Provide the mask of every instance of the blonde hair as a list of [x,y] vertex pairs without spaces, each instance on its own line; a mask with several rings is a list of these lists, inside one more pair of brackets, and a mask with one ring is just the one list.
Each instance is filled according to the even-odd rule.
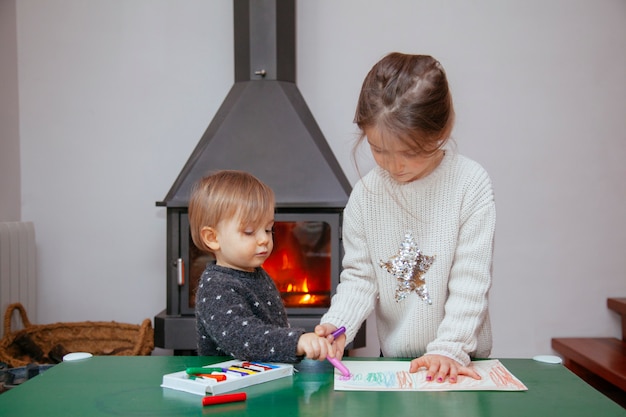
[[238,218],[241,224],[257,226],[263,221],[268,212],[273,212],[275,205],[275,196],[272,189],[254,176],[244,171],[230,170],[221,170],[204,177],[194,184],[190,197],[188,211],[190,230],[193,242],[201,251],[212,252],[201,239],[201,230],[205,227],[216,227],[220,221]]

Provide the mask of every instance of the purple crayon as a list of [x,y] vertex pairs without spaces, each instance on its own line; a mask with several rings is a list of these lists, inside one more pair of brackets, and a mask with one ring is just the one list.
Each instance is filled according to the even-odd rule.
[[[335,367],[339,370],[344,377],[349,378],[351,374],[347,367],[339,360],[337,358],[333,358],[327,357],[327,360]],[[336,338],[345,332],[346,328],[343,326],[331,333],[334,339],[335,338]]]

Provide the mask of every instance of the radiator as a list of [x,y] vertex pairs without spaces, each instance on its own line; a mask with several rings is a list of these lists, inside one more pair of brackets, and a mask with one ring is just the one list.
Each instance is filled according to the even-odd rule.
[[[9,304],[19,302],[24,306],[31,321],[36,318],[36,251],[34,226],[32,222],[0,222],[0,310],[3,318]],[[14,314],[11,324],[12,331],[22,327],[21,320]]]

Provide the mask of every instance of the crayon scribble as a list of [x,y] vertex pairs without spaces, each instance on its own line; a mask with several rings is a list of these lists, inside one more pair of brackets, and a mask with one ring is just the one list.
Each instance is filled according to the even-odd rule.
[[407,371],[400,371],[396,373],[398,383],[398,387],[401,389],[413,389],[414,385],[414,382],[413,375]]
[[505,368],[501,365],[496,365],[490,370],[489,375],[491,379],[496,385],[498,387],[503,388],[511,386],[520,389],[524,389],[526,388],[522,383],[515,379],[511,373]]
[[367,385],[385,387],[392,387],[396,386],[396,378],[394,373],[390,372],[371,372],[367,373],[356,373],[352,375],[351,380],[352,383],[356,383],[358,385]]

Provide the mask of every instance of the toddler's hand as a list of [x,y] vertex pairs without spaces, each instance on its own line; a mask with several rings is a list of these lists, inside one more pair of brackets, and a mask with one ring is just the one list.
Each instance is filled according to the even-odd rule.
[[327,356],[331,357],[335,356],[333,349],[330,342],[325,337],[321,337],[314,333],[304,333],[299,337],[297,348],[297,355],[304,355],[308,359],[324,360]]

